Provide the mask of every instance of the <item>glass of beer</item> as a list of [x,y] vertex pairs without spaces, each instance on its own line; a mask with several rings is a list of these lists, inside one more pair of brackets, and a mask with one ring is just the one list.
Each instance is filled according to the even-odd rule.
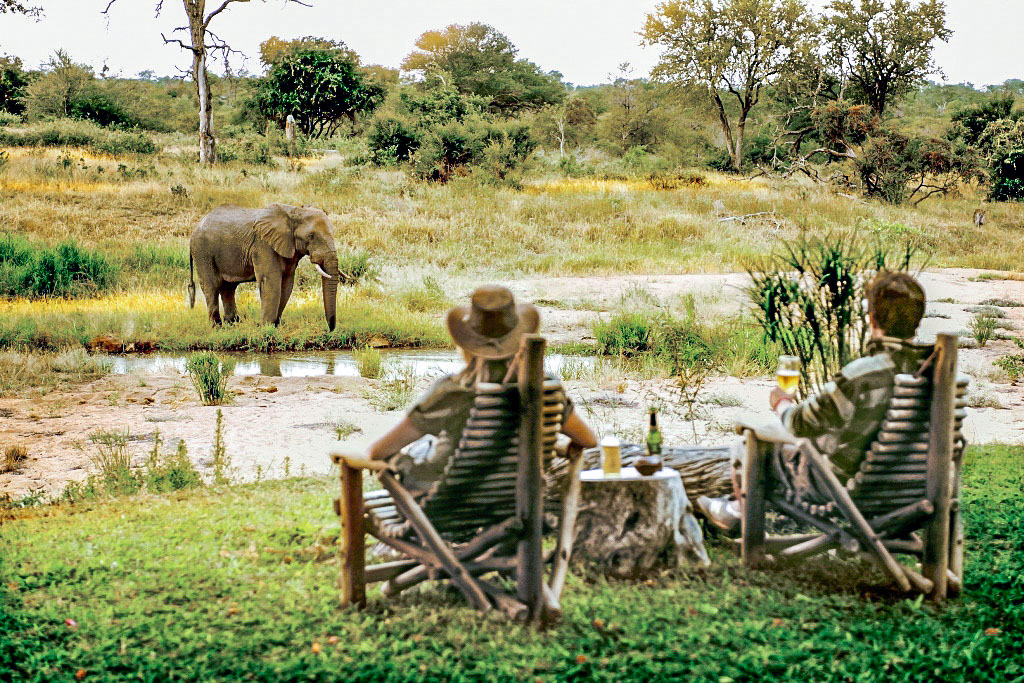
[[777,381],[780,388],[791,395],[795,393],[799,385],[800,377],[800,360],[797,356],[781,355],[778,362],[777,377]]
[[610,434],[604,437],[600,442],[600,446],[602,454],[602,468],[605,476],[619,476],[621,472],[621,445],[619,439]]

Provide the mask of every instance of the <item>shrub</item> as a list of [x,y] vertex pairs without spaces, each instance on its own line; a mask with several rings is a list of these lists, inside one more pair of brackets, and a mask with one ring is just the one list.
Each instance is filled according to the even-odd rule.
[[89,434],[90,441],[97,446],[97,453],[89,458],[98,471],[96,475],[99,483],[108,495],[129,495],[137,492],[142,488],[143,480],[140,473],[131,468],[130,455],[128,449],[128,432],[98,431]]
[[748,269],[752,282],[747,292],[754,307],[755,316],[768,340],[779,345],[786,354],[799,357],[801,361],[801,394],[806,395],[832,377],[844,366],[862,354],[870,332],[864,305],[866,284],[880,268],[907,272],[917,252],[909,246],[901,252],[891,253],[876,245],[868,249],[854,238],[827,236],[823,238],[802,237]]
[[413,368],[405,365],[396,364],[389,368],[385,378],[379,381],[374,388],[364,392],[364,398],[376,409],[382,412],[388,412],[401,409],[408,405],[414,397],[418,378]]
[[996,329],[998,322],[998,317],[987,311],[979,311],[970,320],[969,327],[973,337],[978,342],[979,346],[985,346],[992,337]]
[[65,242],[51,248],[38,247],[21,237],[0,232],[0,292],[7,295],[33,297],[68,296],[86,296],[111,288],[117,281],[118,269],[101,254],[84,249],[73,242]]
[[219,161],[240,161],[246,164],[273,167],[277,165],[273,157],[270,144],[267,140],[256,136],[247,136],[229,139],[220,143],[217,148],[217,153]]
[[598,321],[593,327],[592,331],[597,344],[598,353],[607,355],[632,356],[652,350],[655,324],[650,315],[643,313],[628,313],[622,312],[605,321]]
[[27,451],[24,446],[18,445],[9,446],[5,449],[3,462],[0,465],[0,473],[17,472],[21,466],[28,459]]
[[0,126],[16,125],[21,123],[21,117],[17,114],[1,110],[0,111]]
[[154,443],[144,467],[143,477],[146,485],[146,490],[150,493],[158,493],[200,487],[202,483],[202,478],[188,457],[185,441],[180,441],[174,454],[165,458],[161,456],[160,449],[163,442],[158,430],[154,435]]
[[896,205],[912,199],[915,205],[932,195],[951,193],[962,182],[978,177],[981,173],[980,160],[973,149],[960,142],[936,138],[910,137],[896,131],[888,131],[868,139],[857,162],[857,169],[867,194]]
[[341,284],[346,285],[375,282],[379,276],[379,271],[371,258],[370,252],[362,250],[351,252],[339,253],[339,270],[341,278]]
[[427,274],[422,279],[421,285],[407,288],[401,291],[398,298],[409,310],[421,312],[434,312],[446,310],[453,303],[444,290],[437,278]]
[[365,378],[376,379],[380,377],[383,365],[383,357],[380,351],[374,348],[368,346],[363,348],[353,350],[353,357],[360,376]]
[[409,161],[415,150],[420,146],[420,134],[416,129],[415,125],[406,119],[393,116],[384,116],[374,120],[367,138],[367,142],[373,163],[380,166],[389,166],[395,163]]
[[234,361],[221,361],[217,355],[211,352],[199,352],[189,356],[186,365],[186,369],[203,405],[217,405],[225,401],[229,395],[226,389],[227,381],[234,368]]
[[215,435],[212,451],[212,456],[214,475],[214,482],[218,484],[225,484],[230,483],[233,470],[231,463],[231,459],[226,450],[223,437],[223,417],[222,410],[218,408],[216,416]]
[[91,122],[62,120],[36,124],[20,131],[4,130],[0,129],[0,146],[17,147],[82,147],[97,153],[118,156],[131,154],[152,155],[158,151],[158,147],[152,138],[142,133],[107,130]]

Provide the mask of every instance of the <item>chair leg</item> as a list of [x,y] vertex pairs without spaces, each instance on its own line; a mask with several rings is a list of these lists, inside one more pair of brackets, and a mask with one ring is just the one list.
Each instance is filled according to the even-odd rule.
[[453,584],[461,591],[475,608],[482,612],[491,610],[491,604],[485,592],[456,557],[447,543],[443,540],[429,520],[407,491],[390,472],[381,472],[380,479],[382,485],[391,493],[397,508],[410,523],[423,544],[434,556],[443,569],[447,571]]
[[742,512],[742,528],[741,551],[744,564],[750,568],[763,564],[765,557],[765,513],[766,509],[765,452],[751,429],[744,432],[746,456],[743,472],[742,489],[740,493]]
[[963,521],[959,503],[959,478],[960,463],[956,462],[954,466],[953,503],[951,507],[950,534],[950,554],[948,571],[952,576],[954,580],[948,581],[947,590],[949,597],[957,597],[961,591],[963,583],[964,545]]
[[342,536],[339,583],[341,594],[341,602],[343,606],[354,604],[361,607],[366,605],[365,554],[365,532],[363,526],[363,507],[362,470],[341,463],[341,494],[340,509]]
[[564,498],[561,518],[559,524],[559,533],[554,563],[549,584],[550,592],[557,602],[561,594],[566,577],[575,537],[575,526],[578,514],[581,485],[580,475],[583,465],[582,453],[577,453],[575,458],[569,466],[569,484]]

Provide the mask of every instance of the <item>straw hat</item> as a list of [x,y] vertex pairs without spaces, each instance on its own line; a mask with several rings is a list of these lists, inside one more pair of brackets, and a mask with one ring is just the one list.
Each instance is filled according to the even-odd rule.
[[511,291],[501,285],[484,285],[475,290],[470,298],[470,304],[455,307],[449,311],[447,318],[448,329],[455,343],[473,355],[487,359],[500,359],[514,356],[518,349],[522,335],[536,332],[539,326],[539,314],[532,304],[516,304]]

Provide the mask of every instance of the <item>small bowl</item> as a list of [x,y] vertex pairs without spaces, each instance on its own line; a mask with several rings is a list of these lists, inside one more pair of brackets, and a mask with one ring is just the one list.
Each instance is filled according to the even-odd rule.
[[634,464],[635,469],[643,476],[650,476],[660,471],[663,467],[662,457],[658,456],[649,456],[645,455],[638,458]]

